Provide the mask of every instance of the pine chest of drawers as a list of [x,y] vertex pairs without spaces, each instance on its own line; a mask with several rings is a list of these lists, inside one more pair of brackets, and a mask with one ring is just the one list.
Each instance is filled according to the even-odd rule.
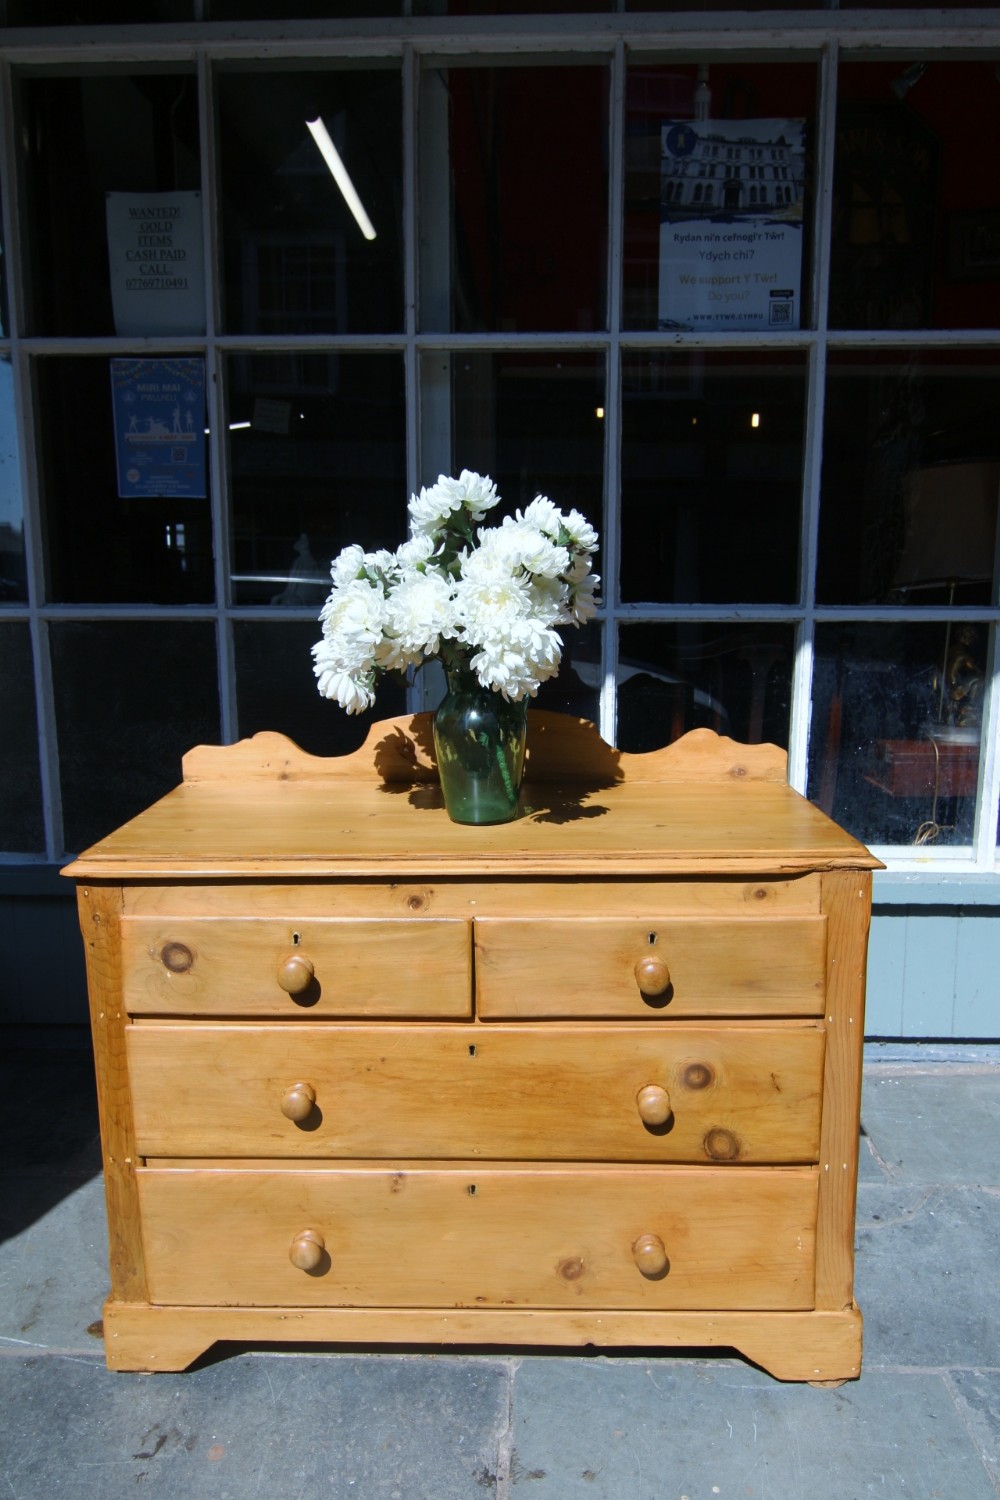
[[873,857],[785,784],[784,754],[696,731],[652,756],[617,755],[579,720],[532,713],[522,818],[478,830],[449,822],[435,781],[427,715],[376,724],[364,748],[342,759],[310,758],[277,734],[189,753],[180,787],[71,864],[87,953],[108,1201],[112,1290],[103,1315],[108,1364],[119,1369],[182,1369],[216,1340],[733,1347],[784,1380],[838,1381],[860,1373],[861,1317],[853,1299],[853,1237],[865,964]]

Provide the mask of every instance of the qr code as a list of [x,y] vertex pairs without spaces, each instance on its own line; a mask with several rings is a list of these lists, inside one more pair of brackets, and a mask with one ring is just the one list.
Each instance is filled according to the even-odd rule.
[[789,300],[782,300],[769,303],[769,324],[773,326],[788,325],[793,321],[793,302]]

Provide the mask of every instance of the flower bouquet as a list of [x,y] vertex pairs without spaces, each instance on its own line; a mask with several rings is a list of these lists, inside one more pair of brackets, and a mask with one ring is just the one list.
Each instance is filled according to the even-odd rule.
[[[331,564],[333,587],[321,613],[322,639],[312,648],[319,692],[355,714],[373,705],[378,675],[391,671],[406,673],[437,657],[447,673],[448,693],[434,721],[438,763],[449,813],[459,821],[498,821],[514,816],[523,756],[526,705],[544,681],[557,674],[563,650],[559,627],[582,624],[594,615],[599,578],[590,570],[598,534],[578,511],[563,512],[542,495],[495,527],[480,525],[500,499],[492,479],[464,469],[457,479],[443,476],[409,500],[410,538],[395,551],[364,552],[359,545],[347,546]],[[479,793],[463,792],[453,807],[446,776],[452,765],[462,767],[467,781],[480,764]],[[461,707],[459,729],[447,728],[449,711]]]

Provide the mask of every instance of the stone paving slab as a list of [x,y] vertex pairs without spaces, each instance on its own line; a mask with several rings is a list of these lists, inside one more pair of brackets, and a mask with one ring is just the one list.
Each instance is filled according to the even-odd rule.
[[860,1500],[861,1496],[917,1497],[921,1500],[996,1500],[996,1491],[971,1441],[946,1380],[940,1374],[873,1373],[833,1391],[781,1384],[746,1366],[681,1361],[527,1361],[515,1374],[510,1493],[526,1500],[724,1500]]
[[244,1355],[175,1376],[114,1375],[92,1360],[53,1357],[0,1358],[0,1494],[13,1500],[119,1500],[136,1494],[148,1500],[458,1500],[495,1493],[498,1458],[509,1425],[510,1373],[503,1360],[427,1356],[301,1357]]
[[929,1184],[956,1183],[1000,1187],[1000,1067],[939,1064],[929,1071],[903,1065],[870,1067],[865,1071],[862,1102],[862,1123],[869,1145],[869,1162],[863,1161],[863,1179],[871,1181],[870,1156],[889,1178]]

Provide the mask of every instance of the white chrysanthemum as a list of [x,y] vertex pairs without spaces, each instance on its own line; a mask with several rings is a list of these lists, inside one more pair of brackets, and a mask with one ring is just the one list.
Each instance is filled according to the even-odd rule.
[[570,555],[566,548],[558,545],[537,526],[526,521],[506,517],[503,524],[507,548],[510,556],[517,564],[533,574],[544,577],[557,578],[570,564]]
[[435,542],[430,536],[424,533],[418,533],[402,544],[397,550],[397,558],[401,568],[405,571],[416,567],[420,564],[429,561],[435,551]]
[[531,578],[528,585],[530,617],[545,626],[561,623],[570,623],[571,618],[567,610],[566,590],[561,580],[542,576]]
[[589,574],[573,588],[569,604],[570,621],[579,625],[590,620],[595,614],[597,602],[597,591],[600,581],[599,575]]
[[456,622],[461,629],[463,638],[471,645],[481,645],[494,636],[501,636],[516,621],[529,618],[531,601],[527,580],[510,574],[480,579],[460,579],[455,589]]
[[499,499],[495,484],[490,478],[468,470],[462,470],[458,479],[440,474],[436,484],[411,497],[408,508],[411,532],[433,534],[441,529],[456,512],[465,511],[470,521],[475,522],[481,520],[489,509],[496,505]]
[[362,712],[373,705],[374,699],[374,674],[371,668],[347,671],[325,638],[313,646],[314,665],[313,669],[318,681],[318,689],[322,696],[336,701],[350,714]]
[[574,508],[562,516],[562,523],[570,545],[574,550],[589,553],[596,551],[598,544],[598,534],[594,527]]
[[562,513],[554,503],[545,496],[537,495],[523,512],[517,511],[518,517],[537,527],[547,535],[554,539],[558,539],[563,521]]
[[505,627],[482,643],[480,650],[473,656],[471,664],[483,686],[498,691],[510,701],[518,701],[526,696],[535,696],[541,683],[557,673],[561,658],[562,642],[557,632],[530,618],[506,622]]
[[385,635],[376,653],[376,664],[391,669],[402,669],[417,665],[425,655],[437,655],[441,636],[451,633],[454,627],[455,613],[451,584],[439,574],[414,572],[404,578],[391,593],[387,601]]
[[331,576],[336,587],[341,588],[358,579],[362,574],[365,563],[365,555],[361,546],[354,544],[343,549],[331,565]]

